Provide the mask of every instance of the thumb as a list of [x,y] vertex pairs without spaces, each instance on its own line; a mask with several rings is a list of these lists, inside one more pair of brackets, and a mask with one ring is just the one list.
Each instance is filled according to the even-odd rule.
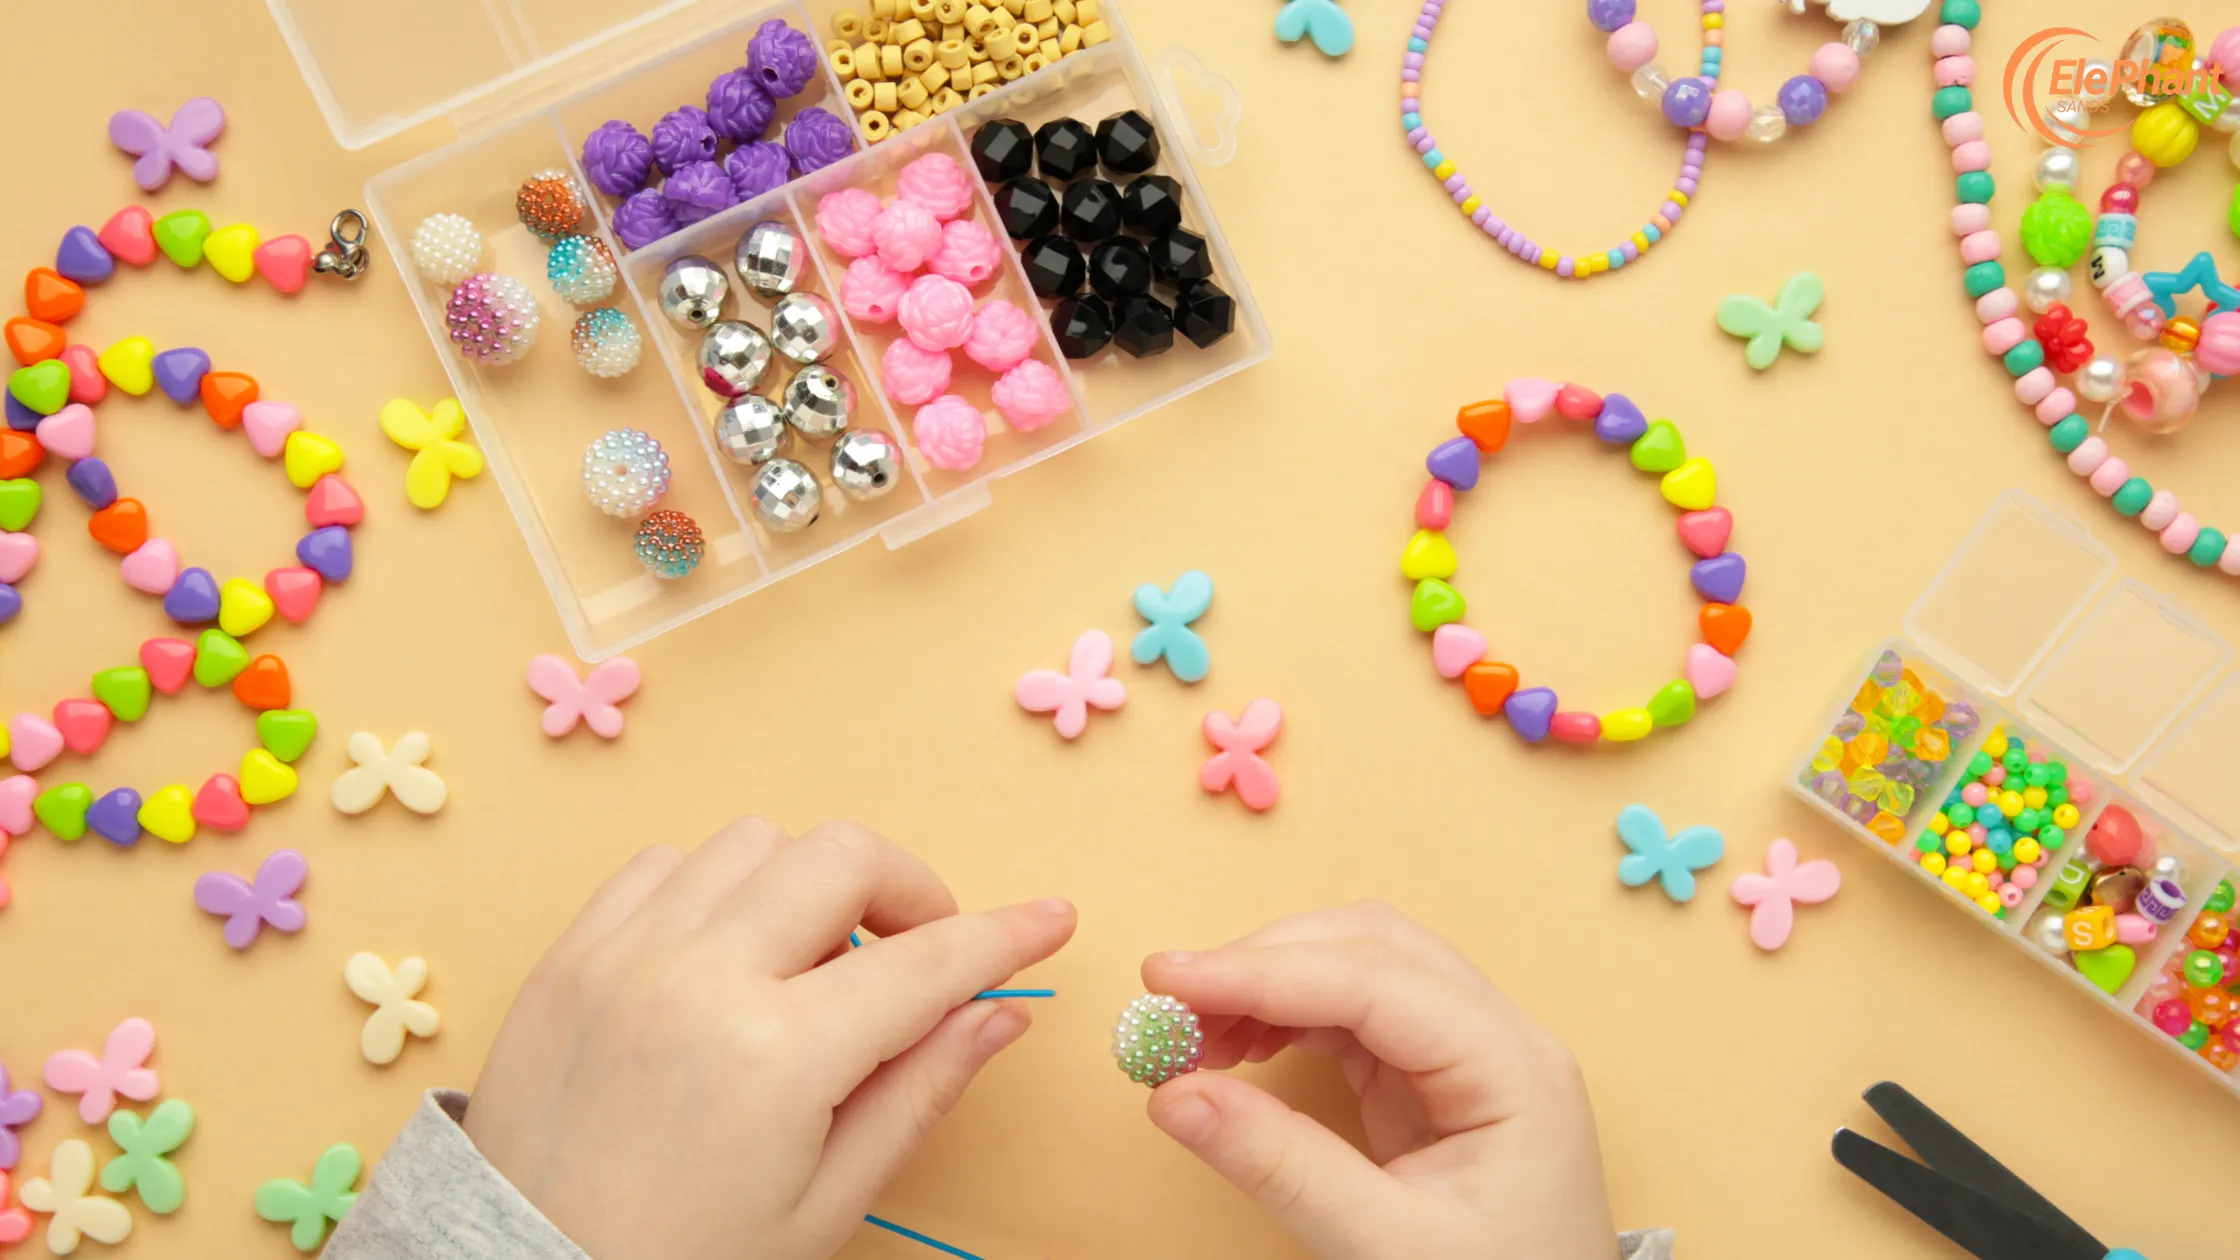
[[1175,1079],[1155,1090],[1147,1107],[1153,1123],[1265,1209],[1285,1229],[1322,1260],[1352,1260],[1373,1255],[1377,1239],[1391,1238],[1399,1188],[1386,1173],[1336,1134],[1250,1083],[1217,1073],[1203,1071]]

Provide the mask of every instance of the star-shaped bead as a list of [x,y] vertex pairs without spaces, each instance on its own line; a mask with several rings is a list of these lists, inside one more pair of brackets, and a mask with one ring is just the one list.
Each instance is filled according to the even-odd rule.
[[2173,317],[2177,314],[2175,296],[2198,289],[2209,303],[2220,310],[2240,309],[2240,290],[2224,283],[2217,271],[2214,256],[2205,250],[2198,254],[2177,272],[2147,272],[2141,276],[2149,292],[2166,317]]

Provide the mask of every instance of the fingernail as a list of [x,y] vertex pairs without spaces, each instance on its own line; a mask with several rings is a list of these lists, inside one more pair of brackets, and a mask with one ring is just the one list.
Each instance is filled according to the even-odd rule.
[[979,1031],[976,1040],[982,1052],[991,1055],[999,1052],[1015,1042],[1026,1030],[1031,1018],[1023,1011],[1014,1007],[1004,1006],[998,1008],[997,1013],[988,1019]]
[[1194,951],[1170,951],[1154,955],[1153,961],[1165,966],[1182,967],[1190,965],[1203,955]]
[[1071,902],[1062,898],[1043,898],[1030,903],[1031,908],[1048,915],[1063,917],[1070,916],[1075,912]]
[[1218,1113],[1210,1103],[1196,1094],[1191,1094],[1157,1111],[1158,1122],[1161,1128],[1184,1145],[1196,1147],[1211,1139],[1218,1124]]

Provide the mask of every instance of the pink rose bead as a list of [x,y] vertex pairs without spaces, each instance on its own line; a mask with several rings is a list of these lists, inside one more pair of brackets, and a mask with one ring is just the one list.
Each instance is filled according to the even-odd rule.
[[2160,532],[2175,523],[2182,510],[2176,494],[2167,490],[2159,490],[2154,492],[2149,504],[2142,512],[2139,519],[2143,527],[2153,532]]
[[1031,359],[1019,363],[1001,376],[992,388],[991,397],[1010,426],[1022,432],[1035,430],[1066,414],[1072,404],[1069,392],[1057,372],[1045,363]]
[[[1005,300],[993,299],[982,304],[974,317],[971,332],[963,346],[965,356],[991,372],[1006,373],[1028,358],[1040,337],[1040,324],[1036,318]],[[998,406],[1010,415],[998,399]]]
[[1613,66],[1622,72],[1629,74],[1652,61],[1658,49],[1658,40],[1653,28],[1641,21],[1627,22],[1609,35],[1605,51]]
[[940,224],[930,211],[916,203],[897,198],[885,202],[872,226],[872,233],[880,257],[888,266],[905,273],[916,272],[939,246],[941,238]]
[[2019,299],[2013,288],[2004,286],[1983,295],[1977,302],[1976,311],[1979,322],[1986,325],[2014,316],[2019,308]]
[[2218,560],[2218,569],[2229,575],[2240,576],[2240,534],[2235,534],[2229,537],[2227,545]]
[[2201,529],[2199,522],[2191,513],[2180,511],[2159,534],[2160,543],[2165,550],[2173,554],[2182,554],[2188,551],[2200,535]]
[[1752,106],[1746,93],[1736,89],[1722,89],[1714,93],[1705,125],[1706,131],[1715,139],[1732,142],[1742,137],[1748,129],[1752,114]]
[[968,401],[954,394],[944,394],[920,409],[912,423],[913,435],[920,451],[931,465],[940,469],[956,471],[972,468],[982,459],[987,433],[984,417]]
[[2002,356],[2028,338],[2028,328],[2018,319],[2010,317],[1986,327],[1983,331],[1981,340],[1985,351],[1992,356]]
[[2090,436],[2070,454],[2067,461],[2071,472],[2081,477],[2092,475],[2109,457],[2109,449],[2105,441],[2097,436]]
[[854,259],[843,276],[841,287],[842,306],[850,317],[861,323],[876,325],[890,323],[895,319],[900,301],[909,284],[908,278],[872,255]]
[[1953,207],[1950,218],[1951,227],[1955,236],[1964,237],[1989,228],[1992,221],[1990,206],[1982,203],[1961,203]]
[[1993,153],[1987,142],[1979,139],[1965,142],[1953,148],[1951,155],[1951,167],[1957,173],[1979,172],[1989,168]]
[[1961,55],[1941,58],[1935,63],[1934,74],[1938,87],[1961,86],[1971,86],[1975,75],[1975,64],[1971,56]]
[[2056,388],[2056,378],[2051,370],[2041,364],[2016,380],[2014,388],[2017,398],[2026,406],[2034,407]]
[[2093,471],[2089,479],[2090,488],[2104,497],[2110,497],[2128,481],[2130,474],[2127,462],[2119,457],[2110,457]]
[[898,310],[898,320],[912,342],[929,351],[945,351],[963,345],[970,333],[974,305],[971,293],[961,284],[944,276],[928,274],[914,280],[902,298]]
[[1949,147],[1956,147],[1964,143],[1983,140],[1985,135],[1984,121],[1980,113],[1971,110],[1949,117],[1942,125],[1943,138]]
[[1938,58],[1968,54],[1972,45],[1972,34],[1966,27],[1948,24],[1937,27],[1932,33],[1930,47],[1932,54]]
[[956,219],[971,207],[974,193],[972,180],[954,159],[941,152],[929,152],[906,165],[898,175],[898,195],[925,208],[941,221]]
[[946,352],[925,350],[906,338],[897,338],[883,352],[881,365],[882,379],[888,393],[895,401],[910,405],[925,404],[948,390],[952,375],[951,357]]
[[1810,73],[1821,80],[1832,94],[1842,94],[1856,83],[1860,74],[1860,61],[1858,55],[1841,43],[1831,41],[1820,46],[1814,51],[1809,64]]
[[1963,237],[1960,244],[1964,264],[1971,265],[1998,260],[2003,250],[2002,238],[1996,230],[1986,229]]
[[988,228],[973,220],[956,219],[943,224],[941,244],[928,263],[935,273],[976,289],[988,280],[1002,264],[1002,247]]
[[2076,412],[2078,399],[2067,386],[2058,386],[2036,405],[2036,418],[2044,425],[2050,427],[2057,424],[2068,415]]
[[819,237],[835,252],[850,259],[872,254],[876,247],[871,228],[880,213],[880,198],[865,189],[850,188],[830,193],[820,199],[816,212],[816,226]]

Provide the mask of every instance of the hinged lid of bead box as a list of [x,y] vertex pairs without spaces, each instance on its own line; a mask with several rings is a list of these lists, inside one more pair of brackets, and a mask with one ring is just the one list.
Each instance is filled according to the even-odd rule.
[[[991,483],[1265,358],[1273,343],[1191,165],[1234,152],[1235,91],[1184,54],[1148,69],[1109,0],[799,0],[762,9],[540,0],[383,18],[383,38],[414,43],[376,53],[345,38],[345,17],[323,0],[270,0],[338,136],[349,145],[449,112],[463,137],[369,180],[366,208],[418,310],[580,656],[600,660],[874,537],[895,548],[988,506]],[[1208,126],[1179,117],[1182,96],[1216,98]],[[417,77],[424,42],[443,73]],[[826,198],[842,192],[845,212],[819,217]],[[475,26],[451,48],[449,22]]]

